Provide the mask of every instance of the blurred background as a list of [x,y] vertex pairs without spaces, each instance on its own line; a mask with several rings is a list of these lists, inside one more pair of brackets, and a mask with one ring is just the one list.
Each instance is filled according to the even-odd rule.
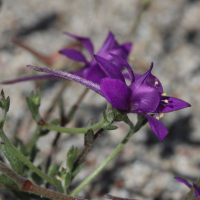
[[[174,1],[152,0],[145,1],[137,0],[83,0],[28,0],[1,0],[0,17],[0,81],[37,74],[25,67],[29,64],[44,67],[50,67],[68,71],[73,68],[74,62],[61,55],[55,54],[60,50],[75,41],[62,33],[66,31],[81,36],[88,37],[92,40],[95,47],[95,53],[100,48],[109,31],[113,32],[118,43],[131,42],[135,45],[128,59],[135,73],[144,73],[149,69],[150,63],[154,62],[153,74],[159,78],[167,95],[182,99],[190,103],[193,107],[167,114],[160,120],[168,127],[169,133],[164,142],[160,142],[150,128],[148,124],[133,136],[123,150],[92,183],[84,188],[78,196],[89,199],[103,199],[103,195],[107,193],[120,197],[144,200],[178,200],[183,198],[189,190],[186,186],[176,181],[173,177],[178,176],[193,182],[200,176],[200,106],[199,102],[200,94],[200,0],[178,0]],[[10,85],[1,85],[6,95],[11,97],[11,105],[6,122],[5,131],[11,141],[17,136],[27,143],[31,138],[36,125],[27,107],[25,98],[40,86],[42,99],[40,110],[41,115],[48,120],[59,118],[58,104],[55,100],[54,110],[47,117],[48,110],[56,96],[63,96],[66,115],[82,93],[85,88],[77,83],[61,80],[53,81],[32,81]],[[122,139],[129,128],[123,123],[115,123],[119,128],[115,131],[110,131],[102,134],[94,145],[85,159],[86,166],[73,181],[72,188],[76,186],[90,173],[100,165]],[[102,119],[102,112],[106,107],[106,100],[90,90],[81,103],[79,109],[74,118],[67,126],[72,127],[83,127],[92,116],[96,122]],[[57,147],[52,156],[52,163],[63,161],[65,167],[66,154],[69,148],[73,145],[81,149],[83,145],[83,135],[71,135],[63,133],[58,142]],[[37,144],[40,151],[37,156],[36,165],[43,162],[51,150],[56,133],[52,131],[47,136],[41,137]],[[37,57],[23,48],[19,47],[19,41],[38,52],[43,59]],[[0,193],[0,199],[15,199],[11,194],[2,189]],[[129,116],[135,122],[137,117],[133,114]]]

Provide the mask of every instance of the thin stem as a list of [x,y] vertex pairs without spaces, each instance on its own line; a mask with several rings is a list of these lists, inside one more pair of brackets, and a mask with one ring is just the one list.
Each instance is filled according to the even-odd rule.
[[[79,105],[88,92],[89,90],[90,89],[86,88],[77,101],[72,107],[70,110],[68,115],[67,118],[64,116],[64,110],[61,110],[61,119],[64,119],[62,120],[61,121],[61,126],[65,126],[69,121],[71,121],[79,106]],[[51,159],[53,154],[57,147],[57,144],[61,134],[62,133],[58,132],[57,133],[52,143],[52,145],[50,153],[48,157],[47,158],[46,166],[45,168],[46,170],[44,171],[47,171],[49,166],[51,163]],[[60,93],[59,96],[60,97],[62,93]]]
[[54,185],[54,183],[52,179],[48,176],[42,172],[36,167],[22,154],[21,154],[9,140],[5,134],[3,130],[0,130],[0,136],[5,144],[7,145],[12,152],[14,154],[26,165],[31,169],[39,176],[41,177],[45,180]]
[[[194,187],[192,187],[190,191],[188,193],[184,199],[185,200],[189,200],[192,196],[195,190],[194,191]],[[200,184],[200,176],[195,183],[198,187]]]
[[52,130],[64,133],[80,134],[86,133],[89,129],[92,129],[94,131],[105,127],[109,125],[105,123],[105,120],[102,120],[102,121],[92,126],[84,128],[66,128],[58,126],[48,124],[44,123],[38,124],[43,127],[44,127],[49,130]]
[[35,131],[33,135],[26,148],[26,151],[29,152],[31,151],[33,147],[36,143],[40,136],[40,134],[42,127],[41,126],[37,126]]
[[92,143],[88,143],[83,149],[80,153],[74,164],[75,167],[74,168],[80,164],[81,162],[81,161],[90,149],[92,145],[95,141],[100,135],[100,134],[104,132],[104,129],[102,128],[94,135],[94,139]]
[[12,180],[18,185],[20,190],[27,192],[32,193],[45,197],[52,199],[63,200],[82,200],[84,199],[72,197],[67,195],[66,195],[41,187],[34,184],[30,181],[20,176],[9,168],[3,163],[0,160],[0,171],[6,175],[6,176]]
[[110,155],[98,168],[83,181],[78,187],[74,189],[70,195],[73,196],[74,196],[80,192],[78,191],[80,191],[91,181],[100,173],[113,158],[117,155],[128,141],[133,134],[135,133],[134,128],[134,126],[130,120],[129,120],[125,123],[129,124],[130,128],[130,130],[128,134],[126,136],[122,141]]

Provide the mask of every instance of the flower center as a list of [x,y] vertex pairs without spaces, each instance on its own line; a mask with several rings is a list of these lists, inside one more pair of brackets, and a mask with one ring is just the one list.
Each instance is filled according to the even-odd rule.
[[155,85],[159,85],[159,82],[157,81],[155,81]]

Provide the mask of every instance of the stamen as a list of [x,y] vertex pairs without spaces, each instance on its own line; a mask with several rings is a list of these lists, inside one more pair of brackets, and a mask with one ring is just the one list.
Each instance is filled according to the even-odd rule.
[[162,96],[166,96],[166,93],[162,93]]
[[155,85],[159,85],[159,82],[157,81],[155,81]]
[[162,118],[164,115],[162,112],[159,117],[160,118]]
[[162,112],[161,114],[157,114],[156,119],[158,120],[164,116],[164,114]]
[[166,98],[164,101],[167,105],[168,101]]

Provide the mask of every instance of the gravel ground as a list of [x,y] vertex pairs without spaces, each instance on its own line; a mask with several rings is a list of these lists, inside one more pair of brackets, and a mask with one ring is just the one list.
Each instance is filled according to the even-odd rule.
[[[0,30],[0,80],[8,80],[12,78],[34,74],[24,66],[28,64],[46,66],[28,52],[12,43],[12,38],[16,38],[44,55],[51,55],[74,40],[62,34],[64,31],[91,38],[97,52],[109,31],[112,31],[120,43],[130,41],[134,43],[134,47],[129,59],[134,71],[138,73],[143,73],[150,67],[150,62],[154,62],[153,74],[160,79],[167,94],[184,100],[190,103],[193,107],[167,114],[161,119],[168,129],[169,133],[164,142],[160,142],[147,125],[134,135],[116,159],[112,161],[100,175],[77,196],[91,199],[103,199],[103,195],[107,193],[117,196],[142,200],[180,200],[187,194],[188,188],[174,180],[175,176],[186,178],[193,183],[200,175],[200,106],[199,102],[200,96],[200,27],[199,23],[200,15],[200,0],[178,0],[174,1],[152,0],[150,6],[143,14],[140,23],[135,27],[141,8],[141,1],[125,0],[103,0],[99,1],[95,0],[59,0],[55,1],[51,0],[4,0],[1,5],[0,16],[1,25]],[[35,126],[26,104],[25,97],[29,96],[31,90],[35,90],[39,83],[28,82],[2,86],[6,95],[11,97],[11,104],[6,123],[5,132],[12,141],[15,135],[27,143],[32,136]],[[85,160],[87,166],[75,179],[72,185],[73,188],[79,183],[102,162],[122,139],[128,130],[127,125],[118,122],[119,129],[102,134],[90,151]],[[90,91],[81,103],[80,108],[70,126],[84,126],[93,115],[96,122],[102,119],[102,112],[107,104],[103,98]],[[67,150],[73,145],[81,149],[83,144],[83,135],[73,136],[62,134],[57,150],[53,156],[53,163],[65,160]],[[40,110],[42,115],[46,112],[55,96],[62,86],[64,81],[50,81],[42,87],[42,101]],[[72,82],[67,82],[68,86],[63,93],[66,113],[83,91],[84,87]],[[38,148],[41,150],[35,164],[43,162],[51,148],[51,143],[55,136],[55,132],[52,132],[38,141]],[[59,68],[69,70],[72,63],[63,56],[59,60]],[[15,199],[4,191],[0,191],[0,199]],[[59,114],[57,107],[54,112],[50,115],[49,119],[57,118]],[[135,122],[135,115],[129,117]]]

